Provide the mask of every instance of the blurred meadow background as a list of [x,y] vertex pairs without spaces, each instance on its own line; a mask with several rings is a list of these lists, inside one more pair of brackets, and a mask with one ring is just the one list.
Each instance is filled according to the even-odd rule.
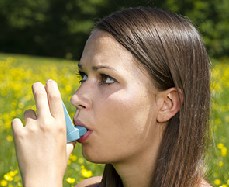
[[[79,85],[79,78],[76,74],[77,70],[76,64],[79,59],[86,40],[95,21],[99,20],[102,16],[107,15],[113,11],[132,6],[149,6],[167,9],[189,17],[198,28],[202,36],[212,61],[211,73],[212,77],[211,82],[211,91],[212,95],[211,106],[211,139],[206,160],[206,178],[213,186],[220,187],[229,187],[229,103],[229,18],[229,0],[223,0],[218,1],[210,0],[197,0],[193,1],[187,0],[180,1],[170,0],[151,1],[147,0],[57,0],[19,0],[15,1],[11,0],[0,0],[0,7],[0,121],[0,187],[18,187],[22,186],[20,175],[17,164],[16,159],[11,128],[11,120],[15,117],[23,118],[23,111],[30,108],[35,109],[31,86],[34,82],[38,81],[45,83],[49,77],[58,82],[62,97],[72,117],[74,113],[74,109],[69,102],[71,96]],[[70,156],[69,163],[64,180],[64,187],[71,187],[83,179],[96,175],[102,175],[103,165],[96,165],[85,160],[81,154],[81,146],[77,145],[74,153]]]

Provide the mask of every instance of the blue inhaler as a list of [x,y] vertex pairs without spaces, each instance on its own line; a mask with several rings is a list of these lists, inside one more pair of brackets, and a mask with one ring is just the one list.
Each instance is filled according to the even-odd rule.
[[65,106],[63,102],[64,113],[65,115],[66,128],[67,138],[67,143],[72,142],[77,140],[87,132],[86,128],[84,127],[77,126],[77,127],[73,124],[71,119]]

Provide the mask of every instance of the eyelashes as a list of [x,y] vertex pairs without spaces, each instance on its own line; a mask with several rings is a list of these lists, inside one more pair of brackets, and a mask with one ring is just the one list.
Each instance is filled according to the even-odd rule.
[[105,84],[109,85],[114,83],[118,81],[114,78],[108,75],[104,74],[100,74],[101,80],[100,82],[103,84]]
[[86,82],[87,78],[87,77],[86,73],[79,71],[80,81],[81,83]]
[[[110,85],[114,83],[118,82],[116,79],[109,75],[103,73],[99,73],[99,84],[102,85]],[[88,76],[85,72],[79,71],[78,76],[80,76],[80,83],[83,83],[87,81],[88,77]]]

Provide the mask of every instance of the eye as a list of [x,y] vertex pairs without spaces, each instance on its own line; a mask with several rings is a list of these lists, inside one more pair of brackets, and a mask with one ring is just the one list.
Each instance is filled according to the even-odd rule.
[[81,82],[86,82],[86,81],[88,77],[86,73],[80,71],[79,73],[80,77],[80,82],[83,83]]
[[114,83],[118,81],[114,78],[108,75],[104,74],[100,74],[101,78],[101,82],[99,83],[104,84],[108,84],[109,85]]

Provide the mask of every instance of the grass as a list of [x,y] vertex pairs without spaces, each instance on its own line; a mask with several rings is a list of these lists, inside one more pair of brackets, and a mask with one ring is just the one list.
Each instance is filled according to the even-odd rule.
[[[23,55],[16,55],[0,54],[0,126],[0,144],[1,148],[0,157],[0,186],[17,187],[22,186],[19,171],[17,165],[13,143],[13,139],[10,124],[12,119],[16,116],[22,118],[23,111],[30,108],[35,109],[31,87],[34,82],[39,81],[45,83],[48,78],[54,79],[58,82],[62,97],[72,117],[74,113],[74,109],[70,105],[70,98],[74,91],[79,85],[78,78],[75,74],[76,70],[76,62],[63,60],[64,59],[53,59],[34,57]],[[211,83],[212,98],[211,131],[213,140],[209,148],[207,162],[208,174],[207,178],[213,186],[220,186],[225,187],[229,186],[229,160],[228,153],[229,141],[228,137],[229,133],[229,128],[228,124],[229,120],[229,66],[227,62],[227,58],[219,62],[214,62],[212,68],[212,85]],[[93,175],[101,175],[103,167],[102,165],[96,165],[86,161],[81,154],[80,144],[78,147],[70,157],[69,164],[64,180],[64,186],[69,187],[80,181]]]

